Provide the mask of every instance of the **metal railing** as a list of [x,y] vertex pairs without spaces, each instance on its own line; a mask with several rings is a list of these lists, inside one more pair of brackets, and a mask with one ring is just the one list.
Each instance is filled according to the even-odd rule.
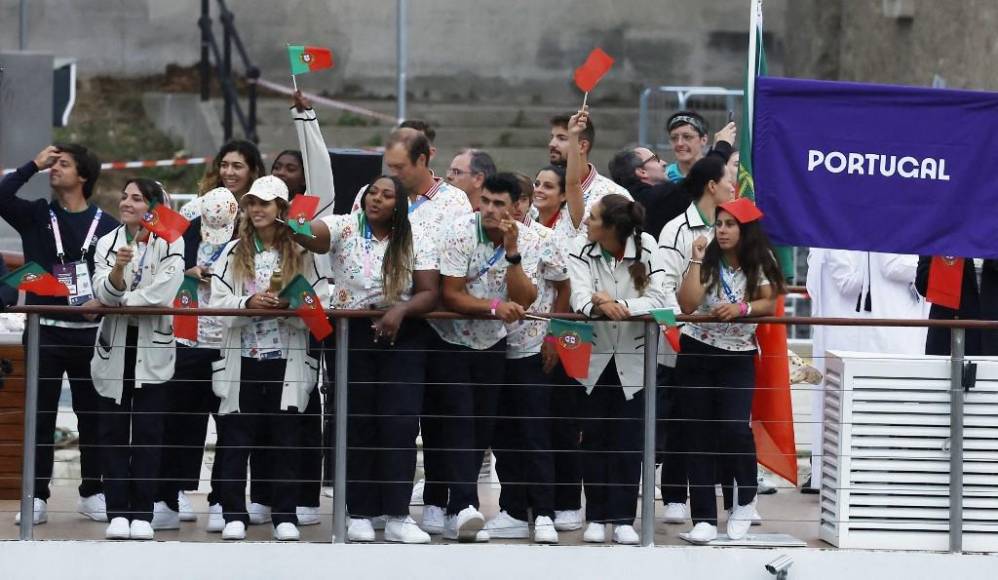
[[[238,121],[246,139],[256,143],[260,142],[257,132],[257,81],[260,77],[260,69],[251,62],[235,24],[235,16],[224,0],[216,0],[219,11],[219,21],[222,26],[222,47],[220,48],[213,31],[213,21],[211,15],[211,0],[201,0],[201,15],[198,21],[201,37],[201,54],[199,66],[201,100],[206,101],[210,99],[212,74],[218,79],[224,101],[223,120],[224,141],[233,139],[233,114]],[[246,82],[248,112],[244,113],[239,97],[236,81],[241,78]],[[237,50],[243,66],[243,75],[239,76],[233,72],[232,53],[233,45]]]
[[[698,108],[702,114],[709,117],[712,111],[716,111],[711,127],[720,128],[727,112],[736,111],[744,91],[719,87],[685,86],[657,86],[644,89],[639,98],[639,145],[658,151],[670,151],[671,147],[665,125],[666,120],[674,112],[688,109],[693,101],[702,101],[703,106]],[[719,101],[723,103],[723,108],[717,106]]]
[[[962,552],[963,519],[964,409],[964,345],[966,329],[998,330],[998,322],[962,320],[911,320],[823,318],[787,316],[754,318],[753,322],[787,325],[861,326],[868,327],[944,328],[951,330],[952,340],[950,387],[950,408],[949,547],[952,552]],[[40,317],[47,314],[78,314],[82,312],[105,315],[164,315],[191,312],[169,308],[88,308],[49,306],[19,306],[10,311],[27,314],[23,457],[20,538],[27,541],[33,538],[33,498],[36,472],[35,455],[38,403]],[[379,317],[382,311],[330,310],[326,313],[336,321],[335,372],[334,380],[335,464],[333,524],[333,542],[346,543],[347,511],[348,385],[349,319]],[[655,541],[655,517],[656,423],[662,421],[657,415],[656,403],[658,351],[644,348],[643,363],[643,418],[641,520],[641,545],[650,547]],[[203,308],[198,310],[198,316],[219,316],[268,317],[289,315],[271,310],[234,310]],[[632,321],[644,323],[645,344],[657,344],[661,327],[649,317],[637,317]],[[425,317],[431,319],[460,319],[469,317],[448,313],[432,313]],[[698,316],[679,316],[679,322],[713,322],[714,318]],[[590,320],[578,315],[552,315],[544,317],[580,321]]]

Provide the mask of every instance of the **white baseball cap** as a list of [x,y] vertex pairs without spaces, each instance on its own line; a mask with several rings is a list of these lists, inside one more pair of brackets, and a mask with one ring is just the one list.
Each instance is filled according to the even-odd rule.
[[243,199],[247,196],[253,196],[263,201],[270,201],[276,199],[282,199],[287,203],[289,200],[289,191],[285,182],[281,179],[272,175],[268,175],[255,180],[246,194],[244,194]]
[[238,212],[238,204],[234,196],[227,188],[219,187],[208,192],[200,198],[201,210],[201,234],[204,241],[211,244],[222,244],[231,240],[235,226],[235,219]]

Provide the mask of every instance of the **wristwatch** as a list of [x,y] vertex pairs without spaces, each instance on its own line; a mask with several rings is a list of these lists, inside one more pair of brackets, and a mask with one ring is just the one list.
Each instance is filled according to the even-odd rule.
[[519,254],[509,254],[505,256],[505,260],[512,265],[519,265],[522,260],[522,256]]

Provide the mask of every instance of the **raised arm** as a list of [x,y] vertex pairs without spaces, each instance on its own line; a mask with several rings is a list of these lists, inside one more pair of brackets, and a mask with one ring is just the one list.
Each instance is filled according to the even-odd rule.
[[333,213],[335,198],[335,189],[330,157],[315,113],[311,102],[298,90],[294,96],[295,106],[290,110],[299,142],[299,147],[302,154],[307,193],[320,198],[316,218]]
[[581,145],[581,134],[588,125],[588,106],[571,117],[568,123],[569,145],[569,152],[567,157],[566,176],[566,200],[573,226],[578,230],[581,226],[585,211],[584,193],[581,186],[582,178],[582,173],[587,167],[584,161]]

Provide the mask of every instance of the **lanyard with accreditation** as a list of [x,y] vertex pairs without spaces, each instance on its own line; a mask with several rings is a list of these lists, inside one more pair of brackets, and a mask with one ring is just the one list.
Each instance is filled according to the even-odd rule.
[[[504,257],[506,251],[504,246],[500,245],[493,254],[479,270],[476,274],[466,279],[469,283],[479,279],[489,271],[498,261]],[[476,214],[476,226],[478,241],[480,243],[491,243],[484,230],[481,220],[481,214]]]
[[65,264],[65,251],[58,219],[54,211],[49,209],[50,220],[59,263],[53,265],[53,275],[69,289],[68,303],[73,306],[82,305],[93,298],[91,278],[86,258],[90,246],[95,237],[96,231],[103,213],[99,207],[95,213],[81,247],[81,260]]

